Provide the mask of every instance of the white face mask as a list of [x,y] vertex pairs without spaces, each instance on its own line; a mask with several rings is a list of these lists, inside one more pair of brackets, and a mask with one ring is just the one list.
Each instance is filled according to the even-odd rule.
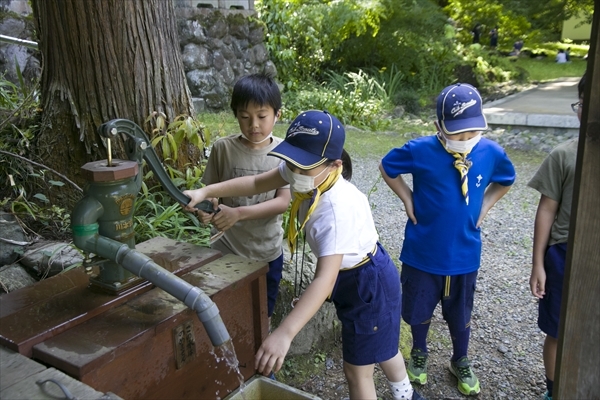
[[481,136],[481,132],[471,139],[464,141],[453,140],[449,139],[444,135],[441,136],[445,139],[447,149],[459,153],[465,153],[470,152],[475,145],[480,142]]
[[249,142],[255,144],[260,144],[266,141],[271,139],[272,135],[272,133],[271,133],[263,139],[259,141],[252,141],[248,139],[248,138],[243,135],[240,136]]
[[316,188],[315,179],[330,168],[326,168],[318,174],[314,176],[309,176],[296,173],[292,171],[286,166],[285,169],[285,175],[284,179],[288,181],[293,192],[302,193],[308,193]]

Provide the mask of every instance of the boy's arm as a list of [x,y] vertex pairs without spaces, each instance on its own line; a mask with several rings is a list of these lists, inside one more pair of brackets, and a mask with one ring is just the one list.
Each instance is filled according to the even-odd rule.
[[186,196],[190,197],[190,201],[185,207],[186,211],[195,212],[194,206],[203,200],[208,198],[249,196],[278,189],[288,184],[280,175],[278,167],[258,175],[246,176],[228,180],[210,185],[194,190],[187,190],[183,192]]
[[534,225],[533,254],[532,259],[532,269],[530,279],[530,287],[532,294],[536,297],[541,299],[545,294],[545,287],[546,275],[544,267],[544,259],[550,236],[552,226],[554,222],[559,206],[558,202],[544,195],[541,195],[536,214]]
[[230,229],[237,221],[259,219],[269,217],[284,213],[288,208],[291,198],[290,190],[287,187],[278,189],[274,198],[264,202],[248,206],[230,207],[223,205],[218,205],[221,211],[213,217],[212,222],[216,228],[222,231]]
[[255,368],[264,375],[268,375],[272,371],[276,372],[280,370],[283,364],[285,356],[293,339],[297,334],[314,315],[331,293],[337,278],[343,255],[336,254],[318,258],[316,271],[314,279],[308,286],[293,309],[274,332],[267,337],[259,349],[255,357]]
[[510,190],[511,186],[504,186],[497,183],[493,183],[489,185],[484,194],[483,202],[480,214],[477,223],[476,227],[480,227],[483,220],[489,211],[499,199],[500,199]]
[[418,224],[414,213],[414,206],[413,202],[412,191],[409,187],[404,180],[400,174],[395,178],[389,177],[385,171],[382,164],[380,162],[379,168],[382,176],[387,185],[391,188],[393,192],[397,194],[399,198],[403,201],[408,218],[415,224]]

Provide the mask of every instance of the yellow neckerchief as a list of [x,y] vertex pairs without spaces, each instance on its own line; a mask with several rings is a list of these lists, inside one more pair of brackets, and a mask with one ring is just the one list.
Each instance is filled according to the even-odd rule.
[[437,137],[440,142],[446,151],[450,154],[456,159],[454,162],[454,167],[459,171],[461,178],[461,189],[467,205],[469,204],[468,183],[468,171],[472,164],[472,162],[467,159],[467,155],[471,152],[460,153],[450,150],[446,147],[446,143],[440,132],[438,132]]
[[[310,216],[315,209],[319,201],[321,194],[327,191],[336,183],[342,172],[343,167],[341,166],[329,174],[327,178],[312,191],[307,193],[294,193],[290,213],[290,218],[288,230],[287,239],[291,254],[293,255],[295,251],[295,241],[299,231],[303,229]],[[309,200],[312,199],[305,218],[299,228],[297,226],[297,221],[300,204],[305,200]]]

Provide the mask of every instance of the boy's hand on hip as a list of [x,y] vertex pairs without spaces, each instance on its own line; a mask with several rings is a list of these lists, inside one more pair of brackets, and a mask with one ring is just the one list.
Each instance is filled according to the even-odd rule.
[[415,215],[415,211],[411,206],[410,208],[406,207],[406,215],[412,222],[412,223],[416,225],[417,223],[417,218]]
[[409,202],[406,202],[405,204],[405,208],[407,216],[415,225],[417,224],[417,220],[415,215],[414,212],[414,206],[412,202],[413,201]]

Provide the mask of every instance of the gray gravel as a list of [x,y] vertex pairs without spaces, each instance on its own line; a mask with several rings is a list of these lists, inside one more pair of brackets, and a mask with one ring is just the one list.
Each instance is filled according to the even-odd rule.
[[[469,355],[481,385],[480,399],[541,399],[545,390],[544,371],[542,357],[543,335],[537,326],[537,302],[531,294],[529,288],[529,280],[534,218],[539,197],[538,193],[525,185],[539,167],[540,157],[529,157],[521,155],[513,158],[518,175],[517,180],[507,195],[497,203],[487,216],[482,227],[483,252],[476,292]],[[404,227],[407,219],[402,203],[374,171],[378,170],[379,160],[369,159],[354,160],[354,174],[352,182],[369,196],[381,241],[396,260],[399,253],[404,234]],[[438,305],[433,321],[429,337],[429,380],[426,386],[416,388],[428,399],[447,399],[464,398],[456,388],[456,380],[446,368],[453,348]],[[548,151],[561,141],[566,140],[571,135],[558,135],[554,132],[549,133],[498,130],[487,135],[507,148],[510,156],[512,148],[529,150],[528,146],[534,142],[537,149]]]

